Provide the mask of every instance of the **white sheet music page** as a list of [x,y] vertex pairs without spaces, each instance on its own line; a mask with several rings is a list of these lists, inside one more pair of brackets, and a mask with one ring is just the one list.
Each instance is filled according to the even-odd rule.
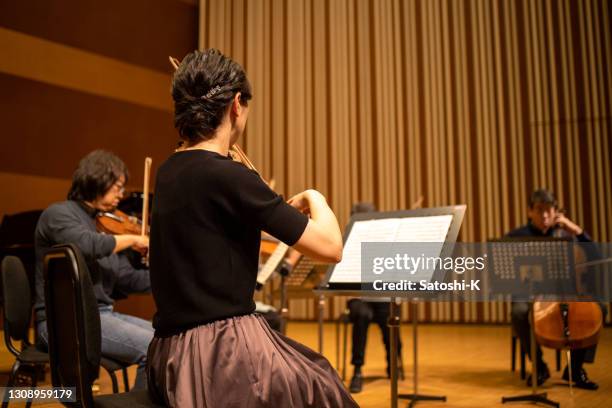
[[440,242],[439,249],[435,255],[439,255],[449,230],[453,218],[452,214],[431,216],[379,219],[360,221],[354,223],[348,238],[344,246],[342,261],[337,264],[329,281],[331,283],[361,283],[361,242]]

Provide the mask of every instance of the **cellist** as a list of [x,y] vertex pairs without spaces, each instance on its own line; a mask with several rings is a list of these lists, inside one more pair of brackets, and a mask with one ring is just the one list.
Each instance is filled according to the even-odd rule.
[[[549,237],[568,236],[581,243],[593,242],[591,237],[578,225],[559,210],[557,201],[553,193],[544,189],[538,189],[532,193],[527,207],[528,220],[527,224],[511,231],[505,236],[510,237]],[[598,384],[589,379],[583,367],[584,362],[594,363],[596,346],[572,350],[571,368],[572,376],[572,381],[576,387],[589,390],[594,390],[598,389]],[[517,334],[524,350],[530,350],[530,307],[528,302],[512,302],[511,316],[513,329]],[[536,350],[537,374],[537,384],[542,385],[550,376],[550,372],[542,357],[542,350],[538,344]],[[569,371],[566,365],[562,377],[565,381],[569,381]],[[532,375],[528,376],[527,385],[531,387]],[[605,317],[605,309],[602,305],[602,311]],[[526,354],[531,358],[530,353]]]

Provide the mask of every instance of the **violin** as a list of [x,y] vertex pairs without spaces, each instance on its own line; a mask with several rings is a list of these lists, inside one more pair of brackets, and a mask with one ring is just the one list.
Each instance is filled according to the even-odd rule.
[[99,214],[96,218],[96,224],[97,230],[108,234],[119,235],[129,234],[134,235],[148,235],[149,231],[148,224],[149,183],[150,172],[152,161],[148,156],[145,160],[143,195],[143,200],[142,219],[140,220],[136,217],[127,215],[127,214],[117,209],[111,212],[104,212]]
[[127,215],[127,214],[117,209],[112,212],[106,212],[98,214],[96,218],[96,224],[97,230],[108,234],[119,235],[129,234],[134,235],[140,235],[142,230],[142,223],[136,217]]

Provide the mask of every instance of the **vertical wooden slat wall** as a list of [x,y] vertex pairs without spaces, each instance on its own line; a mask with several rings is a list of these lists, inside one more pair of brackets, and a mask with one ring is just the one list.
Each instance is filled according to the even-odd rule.
[[[277,191],[287,196],[312,187],[325,194],[343,226],[348,221],[350,207],[356,201],[372,201],[382,210],[404,209],[423,195],[427,207],[464,203],[469,206],[459,239],[470,242],[500,236],[526,221],[526,200],[531,190],[542,186],[554,190],[567,213],[601,242],[612,240],[611,106],[612,50],[610,3],[605,0],[464,0],[200,0],[200,48],[218,48],[244,65],[255,91],[243,147],[266,178],[275,178]],[[423,305],[419,310],[421,318],[434,321],[501,322],[508,320],[509,305],[498,300],[485,303]],[[292,318],[314,319],[316,303],[311,300],[292,300],[290,309]],[[329,303],[326,317],[336,317],[344,307],[345,299],[336,299]]]

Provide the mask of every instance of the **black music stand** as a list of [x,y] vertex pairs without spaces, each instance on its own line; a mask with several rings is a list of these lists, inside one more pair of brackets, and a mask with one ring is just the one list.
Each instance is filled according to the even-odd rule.
[[288,309],[289,291],[293,289],[296,292],[301,292],[306,290],[309,295],[311,294],[310,290],[318,284],[319,279],[307,289],[303,287],[310,280],[313,275],[313,271],[318,264],[307,256],[301,255],[293,267],[284,262],[277,270],[281,278],[280,286],[275,292],[280,298],[280,307],[282,319],[281,322],[281,333],[285,334],[286,330],[286,321],[288,317],[289,307]]
[[[286,287],[292,287],[301,288],[304,284],[311,277],[317,263],[309,257],[302,255],[293,268],[290,273],[285,269],[287,273],[287,277],[284,283],[285,287],[285,292],[284,298],[287,302]],[[322,318],[325,304],[323,296],[319,296],[318,303],[318,312],[319,348],[318,352],[323,353],[322,335],[323,331],[323,320]],[[288,304],[282,305],[288,314]],[[283,292],[281,292],[281,298],[283,298]]]
[[[366,221],[411,218],[443,216],[451,216],[443,241],[440,257],[450,255],[465,213],[465,205],[458,206],[390,212],[366,213],[359,213],[352,216],[344,235],[345,249],[342,262],[348,262],[351,268],[358,268],[352,271],[346,267],[342,270],[341,278],[336,278],[335,272],[340,264],[330,266],[328,272],[319,289],[314,292],[322,297],[334,295],[353,296],[365,298],[391,298],[390,311],[388,322],[390,330],[390,350],[391,356],[397,356],[399,329],[400,322],[398,300],[409,298],[416,300],[420,296],[407,292],[395,292],[377,291],[370,289],[363,289],[372,286],[362,282],[361,269],[361,259],[346,259],[358,256],[350,247],[357,244],[361,247],[361,242],[367,242],[367,232],[363,237],[359,238],[360,242],[350,241],[352,232],[355,228],[356,224],[362,221]],[[419,401],[435,400],[446,401],[446,396],[429,396],[418,394],[418,384],[417,331],[416,306],[413,305],[413,332],[415,336],[414,340],[413,393],[398,395],[398,358],[390,358],[391,384],[391,408],[398,408],[398,398],[406,398],[411,400],[408,406],[412,407]],[[381,235],[381,231],[377,229],[377,236]],[[392,239],[389,243],[398,242]],[[412,240],[407,242],[420,242]],[[437,274],[438,279],[442,278]],[[433,275],[429,277],[433,279]]]
[[287,291],[289,287],[300,288],[310,275],[316,263],[309,257],[302,255],[290,271],[288,267],[281,267],[280,271],[281,277],[281,312],[284,317],[282,328],[283,329],[282,333],[285,334],[286,319],[289,312]]
[[289,250],[289,245],[279,241],[277,246],[259,271],[256,280],[256,290],[262,290],[265,285],[277,270],[278,270],[281,276],[281,317],[280,321],[281,321],[280,331],[284,336],[286,333],[286,322],[287,310],[285,306],[286,300],[286,295],[285,280],[288,273],[287,269],[283,267],[279,268],[283,262],[284,258]]
[[575,295],[576,291],[572,246],[573,242],[569,239],[563,238],[546,238],[521,237],[517,238],[504,238],[497,240],[491,240],[489,250],[490,257],[489,261],[492,266],[491,281],[491,286],[494,293],[512,294],[529,301],[531,313],[530,336],[530,356],[532,368],[532,393],[510,397],[502,397],[502,403],[513,402],[528,402],[539,403],[558,408],[561,404],[547,398],[547,392],[539,393],[537,381],[538,375],[536,356],[536,344],[534,324],[535,320],[534,301],[537,296],[545,296],[554,297]]
[[280,241],[275,249],[261,268],[258,273],[256,280],[256,289],[261,290],[273,274],[278,269],[287,253],[289,249],[289,246],[281,242]]
[[[397,398],[404,399],[409,399],[410,401],[408,407],[412,408],[418,401],[445,401],[447,400],[446,396],[436,396],[420,394],[418,392],[418,313],[417,309],[418,305],[418,299],[413,299],[411,303],[411,311],[413,334],[413,393],[409,394],[399,394]],[[391,342],[398,340],[392,338]],[[396,310],[394,314],[398,314]],[[391,308],[394,307],[392,303]],[[395,307],[397,310],[397,305]]]

